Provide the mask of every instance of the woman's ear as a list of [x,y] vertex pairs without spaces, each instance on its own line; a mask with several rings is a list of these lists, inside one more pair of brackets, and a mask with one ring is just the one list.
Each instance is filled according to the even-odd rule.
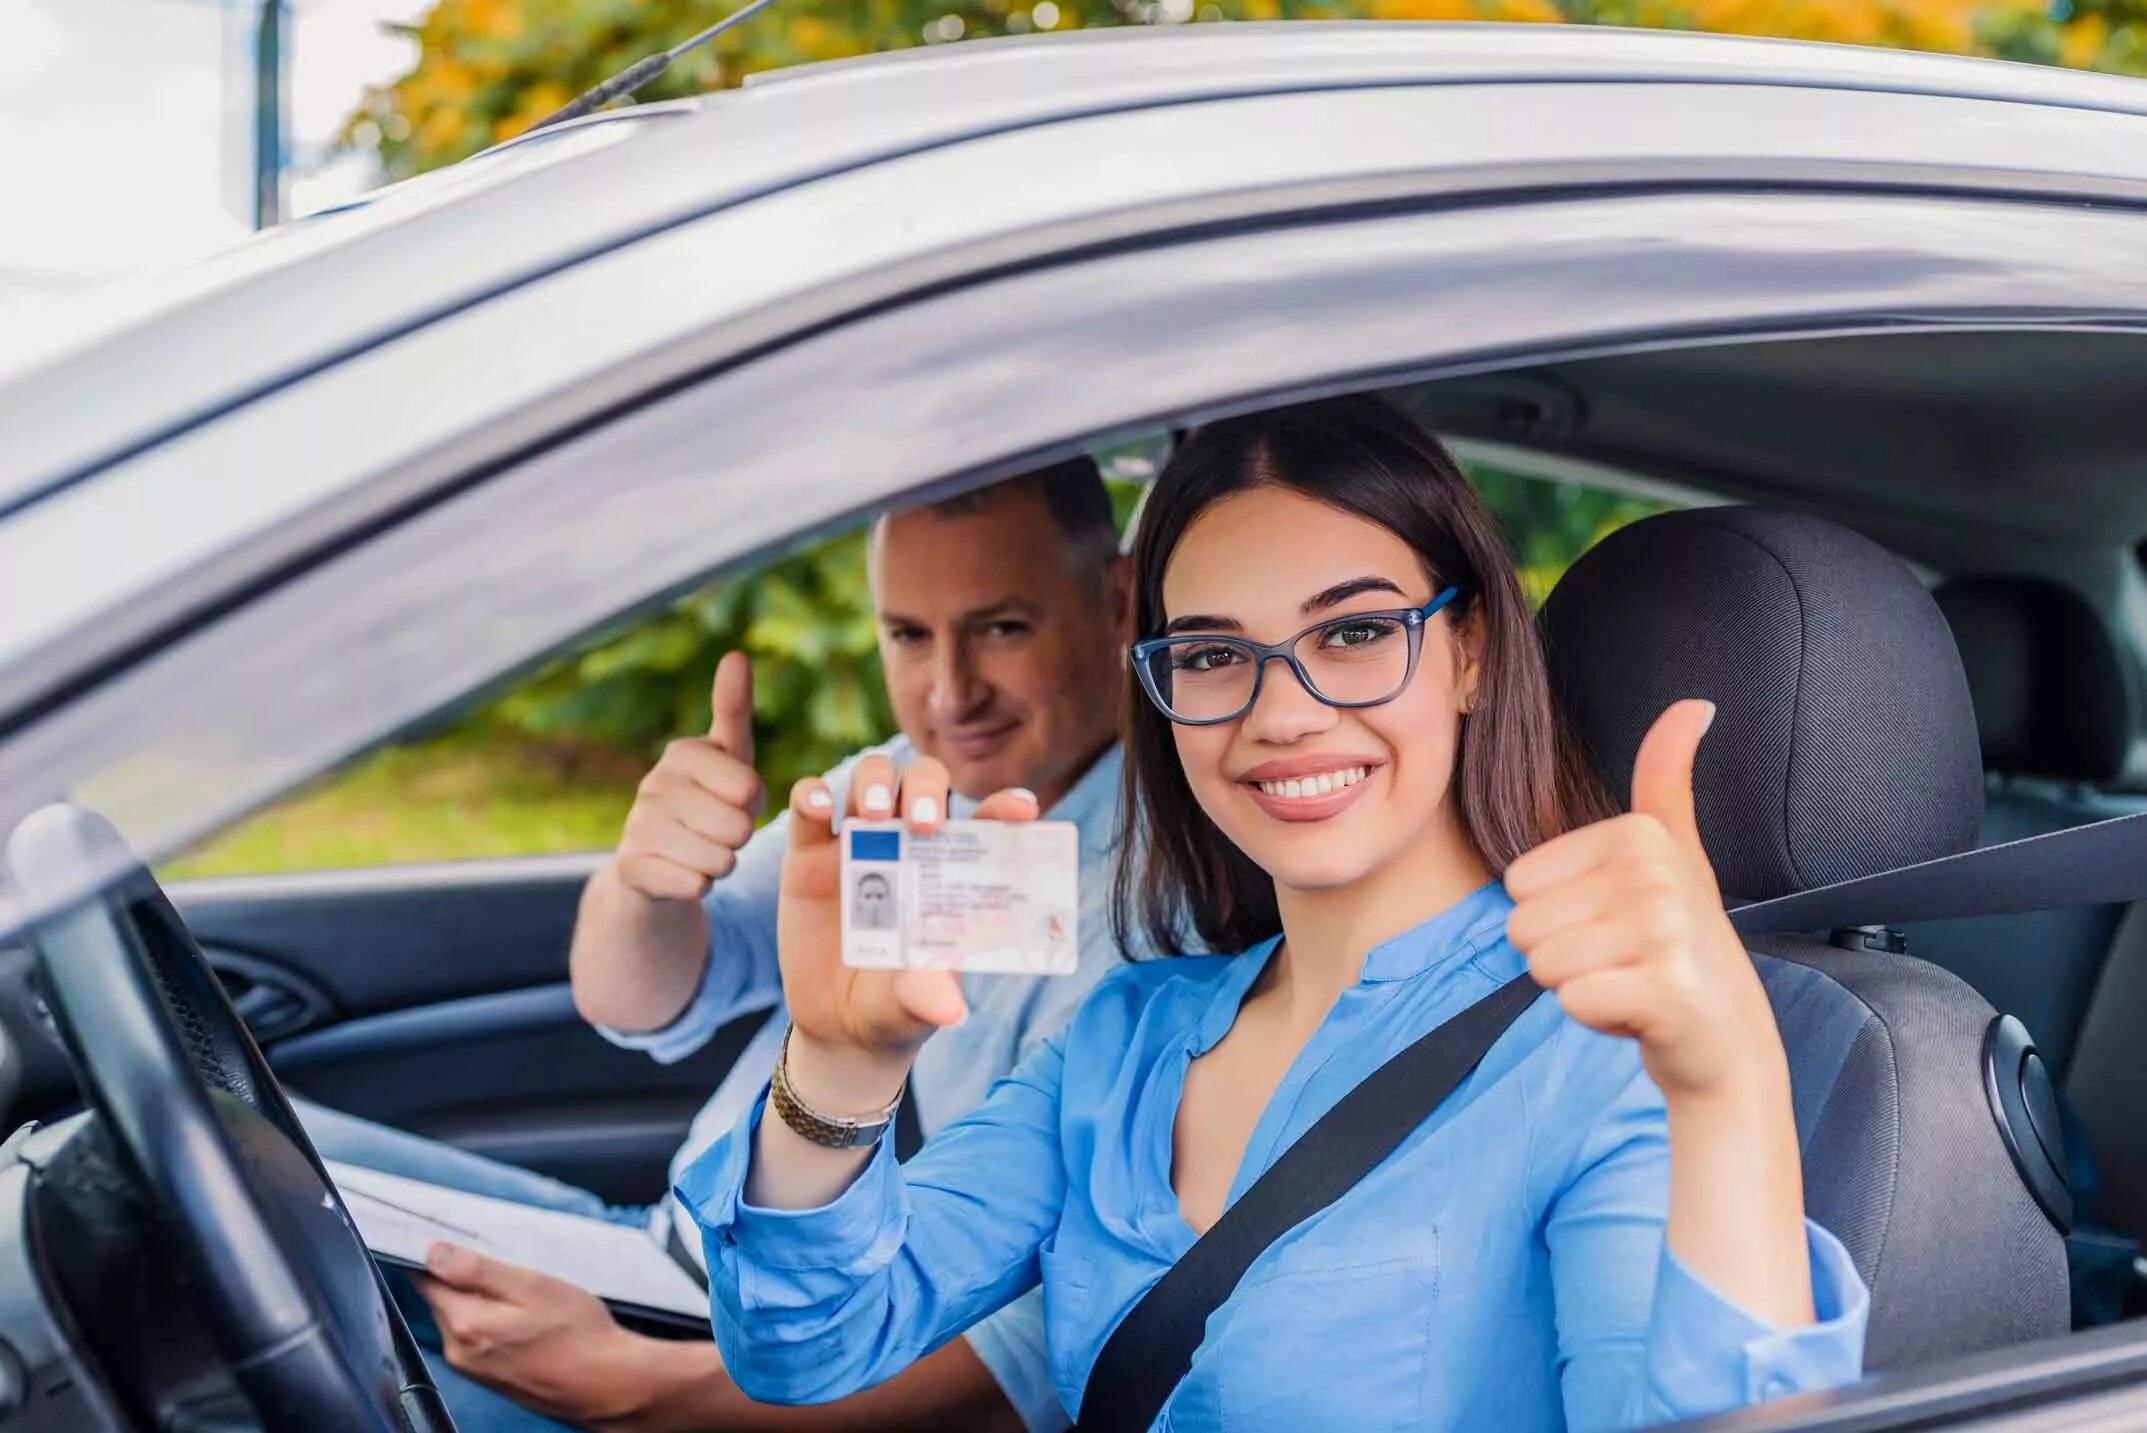
[[1455,626],[1454,639],[1459,660],[1456,686],[1458,694],[1458,709],[1462,715],[1472,714],[1478,709],[1480,693],[1479,688],[1483,677],[1486,628],[1482,613],[1482,603],[1472,603],[1460,621]]

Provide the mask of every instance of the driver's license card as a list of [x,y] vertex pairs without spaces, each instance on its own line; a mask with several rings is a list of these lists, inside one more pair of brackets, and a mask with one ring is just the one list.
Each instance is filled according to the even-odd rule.
[[949,821],[930,834],[914,834],[897,821],[852,821],[840,828],[842,956],[846,966],[877,969],[928,968],[980,973],[1069,974],[1077,964],[1078,830],[1071,822]]

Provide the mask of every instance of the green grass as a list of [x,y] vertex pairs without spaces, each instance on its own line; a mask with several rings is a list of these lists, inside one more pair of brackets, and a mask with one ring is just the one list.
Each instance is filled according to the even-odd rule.
[[421,746],[387,749],[226,830],[159,872],[165,878],[306,871],[416,862],[605,849],[615,844],[646,759],[602,750],[549,746],[518,739],[463,735]]

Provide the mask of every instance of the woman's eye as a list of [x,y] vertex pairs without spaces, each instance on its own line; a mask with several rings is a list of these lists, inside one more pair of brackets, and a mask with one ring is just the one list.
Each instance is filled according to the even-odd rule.
[[1325,647],[1346,649],[1366,646],[1396,636],[1401,630],[1401,624],[1391,619],[1368,619],[1360,621],[1345,622],[1326,629],[1322,643]]
[[1232,647],[1224,645],[1173,648],[1171,663],[1174,670],[1193,672],[1210,672],[1242,661],[1242,654]]

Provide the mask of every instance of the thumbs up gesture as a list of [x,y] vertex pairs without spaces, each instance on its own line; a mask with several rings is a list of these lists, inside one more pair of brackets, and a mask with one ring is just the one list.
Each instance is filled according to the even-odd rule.
[[1764,1063],[1778,1071],[1785,1060],[1772,1012],[1741,939],[1730,924],[1697,828],[1692,788],[1693,761],[1714,714],[1712,703],[1686,699],[1667,708],[1644,737],[1634,764],[1630,813],[1567,833],[1521,856],[1508,867],[1504,884],[1515,903],[1506,931],[1539,984],[1556,993],[1567,1015],[1592,1029],[1639,1040],[1643,1063],[1668,1100],[1713,1093]]
[[696,901],[734,866],[737,852],[751,835],[766,796],[753,764],[751,666],[742,652],[730,652],[720,660],[713,680],[711,725],[707,736],[673,740],[640,784],[613,861],[619,880],[628,888],[655,900]]

